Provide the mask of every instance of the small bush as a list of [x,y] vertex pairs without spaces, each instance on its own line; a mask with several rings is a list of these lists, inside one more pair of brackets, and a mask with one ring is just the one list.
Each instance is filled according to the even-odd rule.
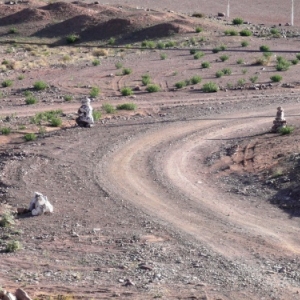
[[165,53],[161,53],[160,56],[161,60],[165,60],[167,58],[167,54]]
[[0,129],[1,134],[4,135],[9,135],[11,132],[11,128],[7,127],[4,127]]
[[122,103],[124,104],[117,105],[117,109],[120,110],[135,110],[137,109],[137,105],[133,103]]
[[280,82],[282,80],[282,76],[280,75],[274,75],[270,77],[271,81],[274,82]]
[[241,18],[236,18],[232,20],[232,24],[236,25],[240,25],[244,23],[244,20]]
[[205,16],[205,14],[201,13],[194,13],[193,12],[192,17],[200,18],[204,18]]
[[204,56],[204,53],[200,51],[197,51],[194,56],[194,59],[199,59]]
[[108,41],[109,46],[110,45],[114,45],[116,41],[117,40],[113,37],[111,37]]
[[165,45],[166,48],[170,48],[176,46],[176,42],[174,41],[168,41]]
[[190,79],[190,83],[194,85],[200,83],[202,79],[200,76],[196,75],[194,76]]
[[296,58],[294,59],[292,59],[291,62],[293,65],[297,65],[299,62],[300,61]]
[[210,67],[210,63],[208,62],[202,62],[201,66],[203,67],[201,68],[209,68]]
[[297,59],[300,60],[300,53],[297,53],[296,56]]
[[175,87],[178,89],[180,89],[186,86],[186,82],[185,81],[182,81],[175,83]]
[[28,90],[25,90],[23,94],[25,94],[23,95],[27,97],[32,95],[32,92]]
[[197,50],[195,49],[190,49],[190,54],[192,55],[196,54]]
[[287,127],[280,128],[279,133],[281,133],[283,135],[291,134],[294,130],[294,127],[290,126],[285,126]]
[[37,99],[33,96],[30,96],[26,98],[25,101],[26,105],[30,105],[35,104],[37,103]]
[[9,29],[9,34],[17,34],[18,32],[18,30],[14,27],[13,27]]
[[159,92],[160,91],[160,87],[157,85],[153,84],[149,84],[146,89],[149,93]]
[[273,53],[271,52],[265,52],[264,51],[263,56],[268,59],[272,57]]
[[92,113],[94,121],[98,121],[101,117],[102,116],[101,112],[97,110],[93,110],[93,113]]
[[232,72],[230,68],[225,68],[223,69],[222,70],[223,74],[228,76],[232,74]]
[[204,53],[200,51],[198,53],[197,51],[194,55],[194,59],[199,59],[203,57],[204,55]]
[[221,71],[217,71],[216,74],[215,74],[217,78],[220,78],[225,74]]
[[92,54],[94,55],[92,56],[98,57],[102,56],[106,56],[108,55],[108,51],[105,49],[96,49],[94,50],[93,50]]
[[117,62],[115,65],[115,66],[117,69],[121,69],[123,66],[121,62]]
[[244,79],[239,79],[237,83],[238,86],[244,86],[246,84],[246,80]]
[[1,85],[3,86],[1,87],[8,87],[12,86],[13,82],[12,80],[6,79],[8,80],[4,80]]
[[249,79],[252,84],[253,82],[253,84],[257,82],[258,78],[258,76],[252,76],[254,77],[250,77]]
[[23,75],[19,75],[18,78],[18,80],[22,80],[26,77]]
[[35,90],[41,91],[39,90],[44,90],[48,87],[47,83],[46,83],[42,81],[36,81],[33,86]]
[[244,29],[240,31],[240,36],[252,36],[252,31],[247,29]]
[[133,94],[133,92],[131,88],[129,87],[125,87],[121,89],[121,94],[124,96],[129,96]]
[[101,90],[97,87],[92,87],[92,88],[89,95],[90,95],[90,97],[94,98],[98,96]]
[[156,45],[154,41],[143,41],[141,45],[142,47],[147,48],[153,49],[157,46]]
[[222,45],[218,48],[222,51],[225,51],[227,47],[224,45]]
[[14,217],[9,213],[4,213],[1,218],[0,221],[0,227],[9,227],[15,224]]
[[242,59],[238,59],[236,63],[239,64],[243,64],[244,62],[244,60]]
[[229,59],[229,56],[226,55],[222,55],[220,58],[221,61],[223,62]]
[[124,75],[128,75],[132,73],[132,69],[128,68],[123,68],[122,73]]
[[228,30],[224,31],[225,36],[226,35],[235,36],[239,35],[237,34],[239,33],[235,30]]
[[106,103],[102,105],[102,109],[107,113],[111,113],[110,114],[115,112],[115,107],[112,105],[108,103]]
[[93,66],[96,66],[100,65],[100,60],[98,59],[96,59],[92,61]]
[[275,68],[276,68],[277,71],[287,71],[289,68],[291,64],[290,62],[284,59],[279,61],[278,61]]
[[64,98],[65,101],[71,101],[73,98],[73,96],[71,95],[65,95]]
[[24,135],[25,142],[26,141],[32,141],[36,140],[37,137],[35,133],[28,133]]
[[213,54],[214,53],[217,53],[221,51],[220,47],[216,47],[212,49]]
[[147,85],[151,82],[151,78],[149,74],[144,74],[146,75],[142,75],[142,81],[143,85]]
[[80,39],[79,35],[73,34],[71,34],[67,36],[66,39],[67,43],[71,44],[76,42]]
[[274,28],[271,28],[270,33],[274,35],[280,34],[279,33],[278,29]]
[[52,119],[51,117],[49,121],[50,125],[50,126],[55,127],[60,127],[62,124],[62,119],[58,117],[53,116]]
[[212,82],[207,82],[209,83],[204,84],[202,88],[202,91],[205,93],[211,93],[216,92],[218,91],[218,87],[216,83]]
[[270,52],[270,50],[269,46],[265,45],[261,45],[263,46],[260,46],[259,50],[262,52]]
[[245,75],[248,71],[247,69],[242,69],[242,73]]
[[165,47],[165,43],[164,43],[160,41],[156,44],[156,48],[159,49],[164,49]]
[[21,245],[19,241],[13,240],[15,241],[11,241],[7,243],[6,247],[5,251],[6,249],[6,252],[15,252],[21,249]]
[[242,41],[241,44],[242,47],[246,47],[249,46],[249,42],[247,41]]
[[204,30],[200,27],[196,27],[195,32],[198,33],[202,32]]

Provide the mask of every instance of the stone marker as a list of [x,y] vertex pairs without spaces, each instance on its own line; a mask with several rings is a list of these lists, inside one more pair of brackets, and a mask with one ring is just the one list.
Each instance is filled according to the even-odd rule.
[[90,104],[91,100],[89,98],[85,98],[82,102],[82,104],[78,111],[78,115],[79,115],[76,119],[76,123],[81,127],[86,127],[90,128],[94,124],[94,120],[92,112],[93,112],[93,109],[91,105]]
[[279,132],[281,128],[285,128],[286,126],[286,121],[284,117],[284,109],[283,111],[282,107],[278,107],[277,110],[276,116],[274,121],[273,122],[273,127],[271,128],[271,132],[276,133],[278,133]]

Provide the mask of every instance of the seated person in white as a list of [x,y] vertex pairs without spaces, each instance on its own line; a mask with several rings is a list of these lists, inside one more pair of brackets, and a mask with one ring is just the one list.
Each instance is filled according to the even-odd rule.
[[53,207],[50,202],[49,202],[47,197],[38,192],[35,192],[34,198],[31,201],[29,207],[29,212],[30,210],[33,216],[41,215],[45,213],[52,213],[53,211]]
[[90,104],[91,100],[89,98],[85,98],[87,99],[82,100],[82,104],[80,108],[78,110],[78,115],[79,115],[76,119],[76,123],[81,127],[91,127],[94,122],[93,113],[93,109],[91,105]]

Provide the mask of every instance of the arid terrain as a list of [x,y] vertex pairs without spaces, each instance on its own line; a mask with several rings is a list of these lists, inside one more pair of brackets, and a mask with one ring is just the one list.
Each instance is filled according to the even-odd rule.
[[[249,4],[244,1],[231,1],[230,18],[217,15],[227,11],[225,1],[141,1],[51,2],[34,1],[0,3],[0,226],[7,215],[14,219],[8,227],[0,227],[0,288],[13,292],[22,287],[34,299],[115,299],[289,300],[300,299],[300,226],[300,161],[300,106],[299,53],[300,22],[296,17],[300,7],[296,2],[294,26],[290,26],[290,1],[272,1],[272,5],[255,0]],[[17,215],[17,208],[27,208],[35,191],[43,192],[54,206],[54,213],[33,217],[28,213]],[[82,98],[91,97],[96,121],[92,128],[77,127],[75,121]],[[278,106],[283,107],[290,133],[270,133]],[[233,25],[233,18],[243,18],[243,24]],[[216,92],[204,90],[207,84],[216,88]]]

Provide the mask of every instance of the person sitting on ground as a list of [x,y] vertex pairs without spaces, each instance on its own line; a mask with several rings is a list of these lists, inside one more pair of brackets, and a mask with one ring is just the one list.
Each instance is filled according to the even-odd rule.
[[78,111],[78,115],[79,115],[76,119],[76,123],[81,127],[92,127],[92,124],[94,124],[94,120],[92,112],[93,112],[93,109],[91,105],[90,104],[91,100],[88,98],[87,98],[82,101],[82,104]]
[[52,213],[53,211],[53,207],[51,203],[49,202],[47,197],[42,194],[38,192],[35,192],[34,198],[31,201],[28,209],[31,213],[34,216],[43,215],[41,214],[48,213]]

